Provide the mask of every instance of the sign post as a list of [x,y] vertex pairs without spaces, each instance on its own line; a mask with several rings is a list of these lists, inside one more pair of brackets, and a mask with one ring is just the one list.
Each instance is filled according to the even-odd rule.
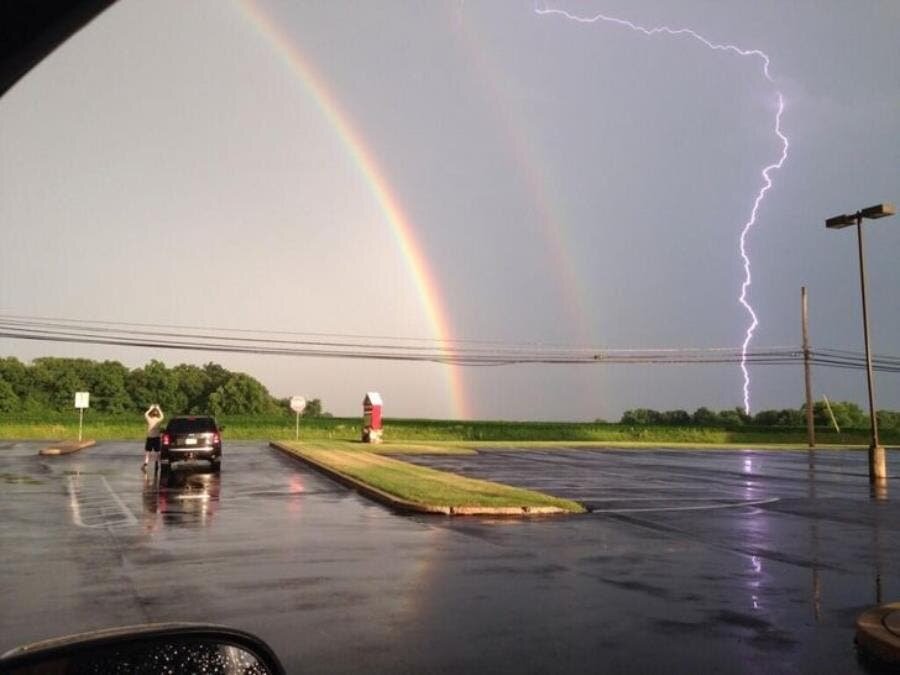
[[301,396],[293,396],[290,400],[290,408],[296,413],[295,436],[295,440],[299,440],[299,421],[300,415],[306,407],[306,399]]
[[84,409],[89,407],[89,392],[75,392],[75,406],[79,411],[79,428],[78,439],[80,443],[82,441],[83,419]]

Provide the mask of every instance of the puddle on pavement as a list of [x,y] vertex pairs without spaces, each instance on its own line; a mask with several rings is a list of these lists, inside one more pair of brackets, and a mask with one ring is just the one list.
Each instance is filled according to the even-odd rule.
[[11,484],[39,485],[43,484],[43,481],[33,478],[32,476],[15,474],[6,472],[0,473],[0,478],[4,483]]
[[109,477],[117,474],[117,472],[113,470],[84,471],[68,469],[61,472],[66,476],[92,476],[96,475]]

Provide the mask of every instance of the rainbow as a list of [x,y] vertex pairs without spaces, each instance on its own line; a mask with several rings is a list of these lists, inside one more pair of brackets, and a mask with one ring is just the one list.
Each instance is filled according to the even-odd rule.
[[[299,78],[323,115],[328,121],[368,184],[392,231],[411,272],[414,282],[435,337],[446,346],[453,341],[446,310],[433,275],[428,267],[426,259],[416,239],[412,223],[403,210],[396,194],[392,189],[372,150],[368,148],[361,134],[354,126],[349,115],[340,105],[336,97],[300,50],[273,18],[269,16],[256,0],[239,0],[238,5],[246,16],[272,46],[277,54]],[[455,417],[463,419],[471,417],[459,366],[448,364],[444,366]]]
[[495,132],[503,137],[526,188],[525,193],[531,197],[536,219],[543,232],[546,250],[551,262],[546,268],[556,273],[559,296],[565,301],[565,309],[577,332],[576,337],[578,346],[587,346],[593,343],[593,332],[586,319],[592,314],[588,310],[589,304],[584,292],[586,284],[582,283],[569,232],[564,219],[559,215],[565,212],[562,198],[555,187],[558,181],[542,168],[551,164],[541,158],[532,140],[537,135],[529,130],[524,115],[514,112],[515,106],[504,94],[501,84],[507,78],[499,70],[486,47],[491,42],[479,34],[473,21],[461,19],[456,21],[447,21],[459,37],[474,65],[473,71],[477,82],[485,94],[496,123]]

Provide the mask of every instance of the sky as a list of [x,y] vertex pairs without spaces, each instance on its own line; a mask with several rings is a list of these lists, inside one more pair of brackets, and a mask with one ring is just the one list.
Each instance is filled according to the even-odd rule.
[[[853,230],[825,231],[824,218],[900,197],[900,5],[895,0],[760,2],[612,0],[537,5],[587,17],[601,13],[650,27],[690,28],[710,41],[767,53],[773,82],[763,77],[760,59],[711,49],[688,36],[644,35],[612,22],[578,23],[556,14],[538,14],[532,2],[343,2],[120,0],[40,64],[0,100],[0,314],[203,327],[614,348],[737,347],[743,341],[749,318],[737,300],[744,275],[737,240],[763,182],[762,168],[777,161],[783,147],[774,131],[778,91],[785,101],[781,127],[791,144],[747,238],[753,282],[748,295],[760,319],[752,348],[800,344],[800,286],[809,288],[812,346],[863,350],[856,242]],[[365,391],[381,391],[388,417],[616,420],[626,408],[732,408],[743,404],[738,366],[527,365],[493,367],[187,352],[0,339],[0,355],[28,360],[45,355],[114,359],[135,368],[156,357],[170,365],[213,361],[257,377],[276,395],[318,397],[335,415],[357,414]],[[877,354],[900,355],[900,217],[865,224],[872,347]],[[803,400],[802,367],[751,367],[751,410],[799,406]],[[864,372],[814,369],[814,395],[866,403]],[[900,376],[877,374],[878,406],[900,410]]]

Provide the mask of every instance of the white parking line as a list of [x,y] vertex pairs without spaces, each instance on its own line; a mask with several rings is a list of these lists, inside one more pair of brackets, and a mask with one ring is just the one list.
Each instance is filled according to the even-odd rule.
[[75,474],[68,476],[67,485],[74,524],[80,527],[91,528],[98,528],[135,525],[138,521],[129,508],[113,490],[104,476]]
[[[765,499],[749,501],[738,501],[730,503],[710,503],[695,505],[677,506],[643,507],[629,508],[591,509],[590,513],[620,513],[653,512],[688,511],[699,510],[711,510],[763,505],[779,501],[779,496]],[[620,500],[609,500],[612,501],[646,501],[641,499],[622,499]],[[675,499],[671,501],[689,501],[686,500]]]

